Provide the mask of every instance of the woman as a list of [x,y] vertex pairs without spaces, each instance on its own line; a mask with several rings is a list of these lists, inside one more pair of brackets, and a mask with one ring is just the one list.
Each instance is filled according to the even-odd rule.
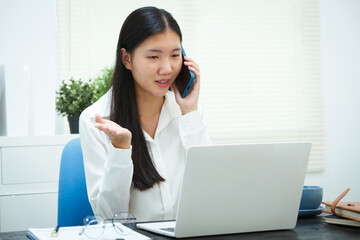
[[[116,63],[112,80],[112,86],[109,92],[82,113],[80,117],[80,136],[83,153],[88,195],[94,214],[107,218],[111,218],[118,212],[131,212],[140,221],[175,219],[185,163],[186,150],[190,145],[209,144],[210,140],[203,122],[201,113],[198,109],[198,101],[200,85],[200,74],[198,65],[190,58],[185,57],[185,62],[182,61],[181,46],[182,37],[180,29],[176,21],[169,13],[164,10],[153,7],[147,7],[138,9],[131,13],[125,21],[120,32],[117,50]],[[186,98],[181,97],[176,87],[175,80],[180,74],[182,67],[186,67],[194,72],[196,79],[192,90]],[[169,91],[171,86],[174,91]]]

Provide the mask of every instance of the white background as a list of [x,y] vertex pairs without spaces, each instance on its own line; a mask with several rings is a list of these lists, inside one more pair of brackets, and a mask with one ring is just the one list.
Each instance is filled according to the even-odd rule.
[[[0,0],[0,65],[5,65],[5,72],[7,95],[7,135],[15,136],[30,135],[47,135],[55,133],[55,86],[57,86],[57,39],[56,16],[56,0],[38,0],[32,1],[20,0],[10,1],[4,0]],[[1,102],[0,107],[0,136],[4,134],[4,97],[0,83],[0,98]]]
[[[352,188],[345,200],[360,201],[360,110],[359,106],[360,98],[360,0],[320,0],[321,37],[322,67],[324,97],[325,129],[326,167],[324,172],[307,174],[305,183],[309,185],[320,185],[324,187],[324,200],[334,200],[347,186]],[[21,0],[12,1],[0,0],[0,64],[10,65],[17,64],[22,65],[57,64],[56,21],[56,0],[35,0],[31,1]],[[43,128],[54,129],[54,113],[49,112],[47,116],[35,115],[38,118],[51,120],[42,122]],[[54,75],[44,79],[49,86],[57,85],[58,79]],[[41,97],[41,90],[36,96]],[[16,105],[11,109],[16,111]],[[35,102],[40,100],[35,97]],[[50,106],[55,103],[49,102]]]
[[314,184],[324,186],[324,199],[328,201],[333,201],[342,191],[351,186],[351,190],[343,200],[360,201],[360,109],[359,105],[360,101],[360,1],[356,0],[320,0],[320,6],[322,67],[324,98],[325,134],[326,164],[325,171],[321,173],[308,174],[306,178],[306,184]]

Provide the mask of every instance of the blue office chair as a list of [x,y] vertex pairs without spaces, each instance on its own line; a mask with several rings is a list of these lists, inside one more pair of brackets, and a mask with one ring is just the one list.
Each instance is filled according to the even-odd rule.
[[94,215],[88,199],[85,177],[82,151],[80,143],[80,138],[75,138],[68,142],[65,146],[62,153],[61,159],[59,179],[58,200],[58,224],[60,227],[80,225],[85,217],[89,215]]

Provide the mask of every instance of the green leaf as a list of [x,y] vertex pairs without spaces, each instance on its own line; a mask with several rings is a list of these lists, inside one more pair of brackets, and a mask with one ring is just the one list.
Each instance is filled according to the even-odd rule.
[[92,81],[84,82],[80,79],[76,80],[71,78],[67,81],[63,80],[61,85],[56,93],[56,109],[58,113],[63,116],[76,116],[80,115],[82,111],[93,103],[95,98],[94,97],[95,93],[94,91],[95,87]]
[[80,79],[76,80],[72,77],[66,81],[62,80],[61,84],[58,91],[56,91],[56,110],[60,115],[65,116],[79,116],[81,112],[96,101],[110,89],[111,84],[111,80],[113,73],[114,69],[113,67],[107,68],[107,67],[102,70],[100,75],[93,80],[90,78],[88,82],[84,82]]

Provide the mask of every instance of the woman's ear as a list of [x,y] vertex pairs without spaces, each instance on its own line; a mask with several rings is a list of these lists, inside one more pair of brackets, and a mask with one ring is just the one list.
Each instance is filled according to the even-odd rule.
[[121,58],[122,62],[127,69],[130,70],[131,70],[131,55],[127,52],[125,48],[121,48]]

